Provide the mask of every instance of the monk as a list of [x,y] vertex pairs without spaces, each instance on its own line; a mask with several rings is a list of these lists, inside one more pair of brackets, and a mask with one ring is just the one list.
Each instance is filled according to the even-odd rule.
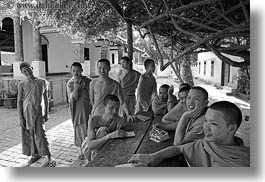
[[157,97],[156,95],[152,101],[152,109],[154,114],[157,115],[163,115],[167,113],[168,111],[172,109],[177,102],[177,99],[175,95],[173,95],[174,87],[167,84],[163,84],[159,89],[159,93]]
[[241,123],[242,119],[242,114],[239,108],[234,104],[230,102],[226,101],[221,101],[212,104],[207,111],[205,117],[205,121],[203,127],[205,137],[196,141],[182,145],[172,146],[151,154],[135,154],[130,158],[129,162],[149,164],[151,162],[157,159],[161,159],[170,158],[179,154],[183,154],[187,162],[190,167],[250,167],[250,151],[249,147],[245,147],[241,139],[236,137],[235,134]]
[[75,146],[80,147],[80,152],[79,159],[84,159],[84,155],[82,153],[81,149],[81,145],[84,139],[86,138],[87,134],[87,126],[90,114],[92,109],[92,105],[90,104],[89,91],[89,86],[91,79],[87,77],[82,75],[83,69],[82,70],[82,65],[78,62],[74,62],[71,66],[71,70],[73,77],[68,81],[67,86],[67,91],[69,100],[70,110],[72,120],[74,129],[74,142]]
[[183,113],[176,127],[174,141],[174,145],[178,145],[191,142],[204,137],[203,130],[203,123],[205,119],[204,118],[205,113],[208,108],[208,104],[209,102],[208,97],[208,93],[204,88],[197,86],[193,86],[190,90],[186,99],[186,103],[187,111]]
[[97,154],[99,150],[103,147],[105,143],[111,139],[117,138],[121,138],[126,136],[126,132],[124,130],[120,130],[127,125],[127,124],[126,120],[125,120],[118,115],[119,113],[120,102],[117,96],[110,94],[104,97],[103,105],[104,109],[104,113],[101,115],[95,115],[89,120],[88,127],[88,135],[86,143],[83,144],[83,150],[88,161],[92,160]]
[[42,164],[42,167],[53,167],[56,165],[56,161],[51,156],[49,145],[45,132],[44,127],[44,123],[48,121],[48,85],[46,80],[39,78],[34,76],[32,68],[30,64],[26,62],[20,63],[20,69],[22,74],[26,76],[26,79],[20,82],[18,86],[18,100],[17,105],[18,109],[19,123],[21,127],[22,145],[22,152],[23,154],[31,157],[26,166],[30,166],[30,165],[38,160],[43,156],[47,156],[47,160]]
[[124,97],[121,86],[118,82],[114,80],[109,77],[110,65],[110,64],[109,60],[105,59],[100,59],[97,63],[98,72],[99,74],[99,78],[96,78],[91,81],[90,86],[90,100],[93,107],[91,112],[92,116],[96,115],[100,115],[104,113],[104,106],[103,101],[104,103],[104,97],[109,94],[111,94],[115,95],[119,98],[121,106],[121,110],[120,113],[125,113],[127,117],[127,120],[133,119],[128,110],[127,105],[124,101]]
[[153,60],[151,59],[147,59],[144,63],[145,70],[146,70],[144,74],[141,75],[137,89],[137,98],[136,109],[135,113],[137,113],[140,111],[148,111],[151,107],[152,100],[155,95],[157,95],[157,83],[155,78],[153,75],[153,74],[155,70],[155,64]]
[[119,78],[118,78],[121,85],[124,96],[124,101],[127,105],[128,109],[130,115],[134,115],[135,111],[136,102],[136,98],[135,94],[136,90],[139,80],[141,74],[137,71],[133,69],[132,68],[132,62],[129,57],[125,56],[123,57],[122,57],[120,62],[121,64],[121,68],[119,74]]
[[190,89],[189,87],[184,87],[180,89],[178,93],[179,101],[177,105],[172,108],[169,112],[164,115],[162,119],[162,123],[156,126],[164,130],[171,131],[175,131],[175,130],[180,119],[184,112],[188,111],[186,104],[186,98]]

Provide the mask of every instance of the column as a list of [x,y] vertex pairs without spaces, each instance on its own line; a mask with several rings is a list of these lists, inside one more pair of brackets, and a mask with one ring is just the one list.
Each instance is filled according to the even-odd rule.
[[21,63],[22,62],[24,61],[23,52],[23,45],[22,28],[22,22],[20,20],[20,15],[19,11],[16,11],[14,14],[13,18],[14,30],[14,38],[15,56],[15,62],[13,64],[13,76],[16,77],[23,77],[23,75],[20,70],[19,67]]
[[14,35],[15,51],[15,58],[16,62],[20,62],[24,61],[23,58],[23,47],[22,30],[22,26],[20,21],[19,12],[18,12],[14,15],[13,19],[14,29]]

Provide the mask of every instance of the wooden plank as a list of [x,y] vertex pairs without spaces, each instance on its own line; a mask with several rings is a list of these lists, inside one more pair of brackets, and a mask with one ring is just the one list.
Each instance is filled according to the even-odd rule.
[[[175,132],[173,131],[168,132],[170,137],[168,140],[158,143],[149,139],[149,133],[152,129],[152,126],[151,126],[146,133],[142,142],[139,148],[136,152],[137,153],[142,153],[146,154],[153,153],[168,147],[173,145]],[[186,167],[186,164],[183,158],[183,156],[177,156],[172,158],[171,158],[163,160],[164,161],[158,161],[158,160],[151,163],[149,166],[166,167]],[[162,121],[162,115],[157,115],[154,120],[153,119],[152,125],[157,123],[161,123]]]
[[151,123],[151,121],[150,120],[145,122],[141,121],[135,122],[130,124],[130,126],[125,130],[130,131],[133,129],[135,133],[135,137],[119,139],[114,139],[105,144],[104,146],[95,158],[86,165],[86,167],[113,167],[120,164],[127,163],[129,159],[136,151],[138,147],[142,141],[145,134],[149,128]]

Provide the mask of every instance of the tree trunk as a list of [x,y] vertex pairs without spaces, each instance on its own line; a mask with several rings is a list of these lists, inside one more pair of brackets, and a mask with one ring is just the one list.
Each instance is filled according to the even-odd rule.
[[190,84],[192,86],[194,85],[193,78],[191,70],[191,60],[190,60],[192,56],[190,55],[186,55],[183,57],[184,59],[181,64],[181,75],[183,82]]

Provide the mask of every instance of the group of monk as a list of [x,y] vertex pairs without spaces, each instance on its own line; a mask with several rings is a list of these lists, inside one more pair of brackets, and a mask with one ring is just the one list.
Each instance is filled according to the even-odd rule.
[[[156,159],[166,159],[183,153],[185,159],[189,166],[194,167],[213,167],[218,166],[229,167],[250,166],[250,152],[249,147],[244,146],[242,140],[234,135],[242,122],[242,114],[240,109],[233,103],[226,101],[215,102],[208,107],[208,93],[204,88],[197,86],[192,87],[186,83],[180,84],[178,92],[178,99],[173,93],[175,88],[164,83],[157,92],[157,83],[153,74],[155,70],[155,63],[151,58],[144,61],[145,72],[142,74],[132,68],[132,62],[129,57],[125,56],[120,59],[120,68],[117,79],[113,79],[108,76],[111,68],[109,60],[105,59],[101,59],[97,62],[97,66],[99,77],[91,79],[82,75],[83,70],[82,65],[78,62],[74,62],[71,66],[72,77],[67,84],[67,90],[69,101],[71,117],[74,129],[74,144],[80,148],[79,160],[92,161],[104,144],[111,139],[126,137],[126,132],[122,129],[130,122],[136,122],[137,115],[144,112],[156,115],[163,115],[161,123],[155,126],[168,131],[175,131],[174,142],[172,146],[151,154],[135,154],[128,161],[136,166],[146,166]],[[18,87],[18,107],[19,119],[22,132],[22,153],[31,157],[27,165],[30,165],[38,160],[41,156],[47,156],[47,161],[41,166],[49,166],[54,167],[56,163],[49,150],[49,144],[44,130],[43,125],[48,119],[48,98],[47,94],[48,90],[46,80],[34,76],[31,65],[25,62],[20,64],[20,69],[27,79],[22,81]]]

